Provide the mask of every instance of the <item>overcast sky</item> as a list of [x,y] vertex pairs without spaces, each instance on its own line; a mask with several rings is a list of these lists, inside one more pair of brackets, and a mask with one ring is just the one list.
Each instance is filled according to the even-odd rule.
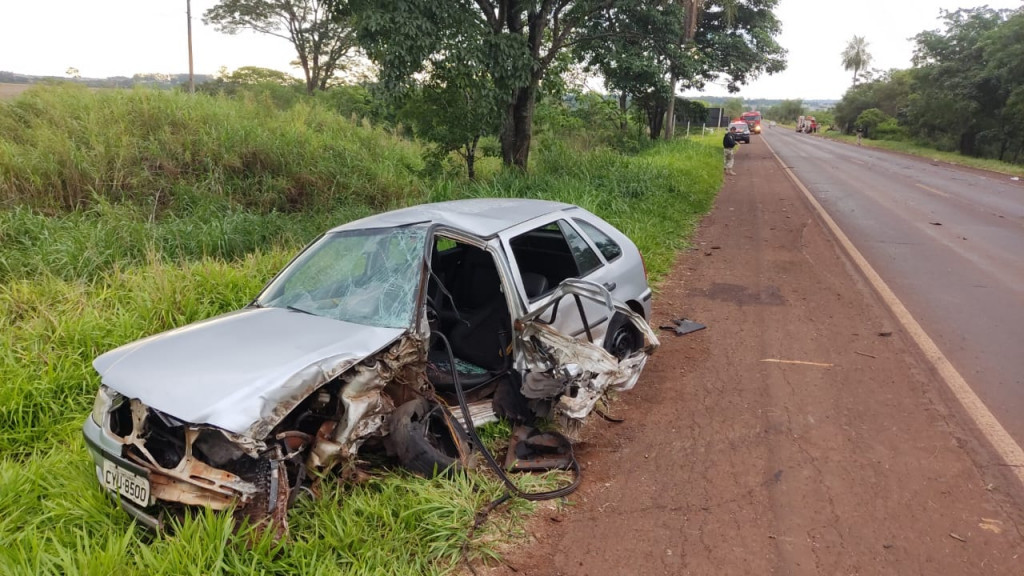
[[[63,76],[69,67],[76,67],[83,77],[129,76],[141,72],[179,73],[188,71],[186,0],[49,0],[41,1],[1,0],[0,70],[27,74]],[[783,25],[780,44],[788,50],[788,69],[780,74],[763,77],[742,88],[739,98],[839,99],[851,83],[851,74],[842,69],[840,54],[853,35],[866,36],[873,69],[909,68],[913,47],[910,38],[921,31],[940,28],[939,9],[952,10],[984,4],[965,0],[781,0],[776,12]],[[222,65],[230,70],[250,64],[300,74],[288,65],[295,57],[287,41],[246,32],[230,37],[202,24],[201,14],[217,0],[192,0],[194,65],[196,74],[214,74]],[[1022,0],[990,0],[987,4],[994,8],[1020,8]],[[705,95],[727,95],[724,86],[708,86]]]

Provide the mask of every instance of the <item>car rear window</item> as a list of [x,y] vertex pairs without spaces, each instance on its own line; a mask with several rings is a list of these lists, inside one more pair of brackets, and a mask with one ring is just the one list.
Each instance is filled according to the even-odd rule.
[[602,265],[600,259],[583,237],[565,221],[556,221],[522,234],[509,241],[521,274],[530,273],[544,276],[552,287],[570,277],[584,277]]
[[576,223],[598,248],[606,260],[610,262],[621,256],[622,250],[620,246],[607,235],[594,225],[584,220],[578,219],[573,219]]

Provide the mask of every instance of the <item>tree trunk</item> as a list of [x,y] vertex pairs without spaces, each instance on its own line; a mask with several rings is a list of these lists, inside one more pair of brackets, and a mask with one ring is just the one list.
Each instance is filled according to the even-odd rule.
[[959,145],[960,154],[964,156],[968,156],[972,157],[975,156],[976,150],[975,151],[976,134],[974,130],[968,130],[961,134]]
[[475,153],[479,141],[479,137],[475,137],[471,143],[467,143],[465,147],[466,151],[465,157],[467,168],[467,174],[470,181],[475,180]]
[[665,140],[670,140],[674,137],[675,115],[675,104],[676,102],[675,93],[677,82],[677,78],[673,75],[670,82],[670,97],[666,114],[665,125]]
[[666,112],[664,107],[660,106],[653,106],[649,114],[648,120],[650,133],[649,136],[651,140],[658,140],[661,136],[662,129]]
[[502,130],[501,139],[503,161],[505,166],[514,166],[524,171],[527,169],[532,135],[532,118],[534,113],[537,82],[535,81],[528,86],[518,89],[515,95],[515,99],[509,107]]
[[620,124],[621,131],[625,132],[628,127],[628,111],[627,107],[628,101],[628,95],[623,91],[619,96]]

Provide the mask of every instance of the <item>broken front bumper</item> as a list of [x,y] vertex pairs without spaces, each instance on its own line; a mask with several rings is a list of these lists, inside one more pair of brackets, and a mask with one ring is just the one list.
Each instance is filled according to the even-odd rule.
[[[97,477],[100,484],[113,499],[117,500],[124,510],[138,522],[154,530],[161,530],[161,521],[158,516],[151,514],[143,509],[152,504],[151,490],[147,490],[145,497],[146,504],[142,505],[134,503],[116,491],[108,488],[108,483],[105,479],[105,472],[111,472],[111,465],[141,477],[148,477],[148,472],[139,466],[121,457],[123,445],[105,434],[91,417],[87,417],[83,427],[83,435],[87,449],[92,459]],[[112,478],[113,482],[117,482],[116,478]]]
[[[245,504],[259,490],[257,486],[227,471],[213,467],[193,457],[189,448],[175,468],[167,468],[128,457],[126,439],[108,433],[89,416],[83,426],[83,435],[94,464],[98,482],[131,516],[150,528],[160,529],[161,521],[153,506],[159,502],[204,506],[217,510],[223,510],[235,504]],[[190,446],[197,431],[188,431],[185,445]]]

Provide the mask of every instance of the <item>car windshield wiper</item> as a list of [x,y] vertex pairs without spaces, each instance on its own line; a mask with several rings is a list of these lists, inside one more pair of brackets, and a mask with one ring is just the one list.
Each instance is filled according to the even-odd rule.
[[316,316],[316,314],[307,310],[302,309],[291,305],[287,305],[286,309],[310,315],[312,315]]

